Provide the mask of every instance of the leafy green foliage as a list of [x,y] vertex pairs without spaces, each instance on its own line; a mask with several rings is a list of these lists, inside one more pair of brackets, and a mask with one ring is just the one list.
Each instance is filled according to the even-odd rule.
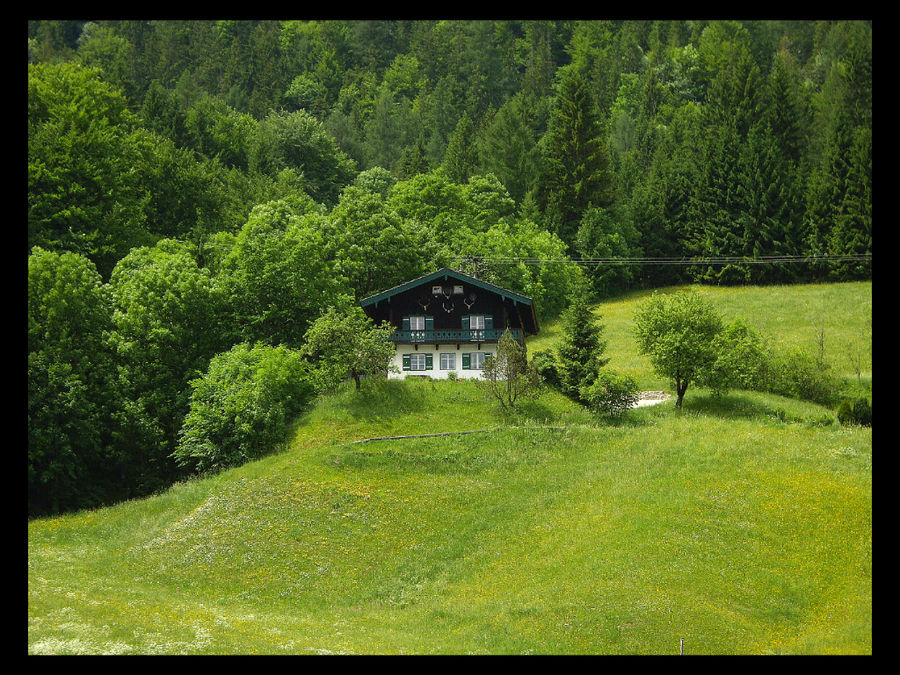
[[124,95],[101,79],[98,72],[70,63],[28,65],[28,241],[30,246],[73,251],[85,255],[97,265],[102,275],[107,276],[116,262],[134,246],[149,242],[145,226],[148,196],[134,167],[141,165],[138,137]]
[[766,391],[800,399],[826,404],[833,404],[839,390],[839,384],[829,364],[817,356],[812,355],[798,346],[794,346],[786,349],[775,350],[766,362],[764,381]]
[[586,405],[600,415],[613,418],[620,417],[638,401],[638,389],[636,381],[633,377],[604,369],[599,372],[591,384],[581,388],[580,397]]
[[270,176],[275,176],[283,169],[294,169],[303,173],[305,189],[315,201],[331,205],[336,203],[342,187],[351,182],[356,170],[355,162],[344,154],[318,120],[306,111],[300,110],[292,113],[272,112],[258,124],[250,153],[250,168]]
[[699,379],[717,360],[716,340],[723,328],[723,321],[710,302],[695,292],[684,291],[670,294],[655,293],[636,310],[634,316],[634,333],[640,353],[649,356],[656,373],[674,381],[677,395],[676,406],[681,407],[684,395],[689,385]]
[[319,216],[314,212],[298,213],[296,204],[286,200],[257,205],[239,232],[231,250],[222,262],[217,284],[227,301],[240,341],[279,344],[299,348],[305,331],[320,313],[322,307],[348,292],[343,280],[328,263],[327,244]]
[[336,266],[359,299],[432,271],[428,244],[409,220],[402,219],[378,193],[349,185],[343,192],[339,202],[332,210],[322,228],[327,253],[326,258],[338,261]]
[[190,407],[178,436],[178,443],[173,456],[181,466],[188,466],[200,472],[221,470],[263,456],[285,440],[287,431],[294,418],[309,403],[314,393],[306,362],[298,352],[283,346],[253,345],[241,343],[213,357],[204,375],[191,381]]
[[535,351],[532,356],[531,363],[541,379],[542,382],[553,388],[559,388],[560,384],[559,374],[559,370],[554,351],[549,349]]
[[304,344],[299,352],[311,362],[311,377],[319,391],[332,391],[347,378],[352,378],[358,391],[363,378],[387,375],[390,361],[396,349],[389,339],[394,329],[388,322],[376,326],[359,305],[351,304],[340,309],[331,307],[311,324],[304,337]]
[[760,336],[743,321],[736,319],[726,327],[714,338],[713,348],[716,358],[698,375],[698,384],[708,387],[718,394],[726,393],[730,389],[763,390],[765,386],[764,376],[767,372],[769,353]]
[[110,282],[114,310],[112,318],[115,329],[112,336],[115,345],[125,408],[123,415],[123,454],[127,459],[129,478],[144,491],[156,489],[179,474],[169,456],[174,449],[178,432],[189,406],[189,381],[204,371],[212,356],[229,345],[231,336],[221,292],[216,288],[208,270],[198,267],[191,255],[178,247],[169,247],[164,240],[159,246],[134,249],[115,266]]
[[516,409],[516,400],[534,395],[539,389],[540,377],[534,365],[528,362],[525,348],[506,330],[498,342],[496,352],[485,359],[480,384],[487,389],[493,399],[497,400],[503,408]]
[[115,471],[118,461],[113,450],[114,418],[120,404],[114,354],[109,338],[112,327],[112,303],[109,291],[93,264],[82,256],[71,252],[55,253],[35,247],[28,259],[28,358],[27,440],[28,512],[36,514],[96,505],[111,497],[122,495]]

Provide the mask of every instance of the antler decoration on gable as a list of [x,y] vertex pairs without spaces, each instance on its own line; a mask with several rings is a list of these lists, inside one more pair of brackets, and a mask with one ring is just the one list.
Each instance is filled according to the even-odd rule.
[[424,309],[422,310],[426,312],[431,303],[431,298],[427,296],[418,299],[418,304]]

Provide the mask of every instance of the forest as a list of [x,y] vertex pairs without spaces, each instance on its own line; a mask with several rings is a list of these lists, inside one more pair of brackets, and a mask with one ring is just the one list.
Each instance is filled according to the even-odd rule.
[[203,373],[269,372],[273,385],[263,393],[247,391],[240,410],[258,410],[245,427],[270,414],[288,421],[316,388],[277,377],[286,369],[302,373],[304,335],[329,308],[350,308],[362,297],[448,265],[533,298],[542,320],[558,316],[584,281],[597,301],[626,290],[684,283],[765,284],[872,279],[872,25],[870,21],[614,21],[284,20],[109,21],[39,20],[27,24],[28,469],[29,515],[53,513],[154,493],[191,473],[175,459],[188,413]]

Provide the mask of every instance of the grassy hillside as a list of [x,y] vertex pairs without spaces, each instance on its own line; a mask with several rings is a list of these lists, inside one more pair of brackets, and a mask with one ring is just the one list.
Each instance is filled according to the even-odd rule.
[[[729,287],[689,286],[664,289],[668,292],[689,288],[707,297],[728,321],[741,318],[778,348],[796,345],[811,353],[818,353],[817,329],[823,333],[825,357],[836,373],[847,378],[857,378],[848,355],[858,346],[862,357],[862,379],[870,384],[872,372],[872,282],[856,282],[837,284]],[[645,388],[668,389],[671,384],[654,376],[648,359],[638,354],[632,331],[632,316],[636,308],[651,295],[652,291],[635,291],[599,304],[595,310],[605,327],[604,336],[608,341],[607,355],[611,358],[609,367],[633,375]],[[531,351],[552,348],[559,338],[560,322],[541,325],[541,332],[529,340],[528,346]]]
[[[28,527],[29,653],[677,653],[681,637],[688,653],[871,653],[871,430],[824,423],[830,413],[817,405],[754,393],[735,393],[721,400],[689,390],[682,412],[670,404],[631,411],[623,423],[606,425],[551,391],[524,406],[520,416],[502,418],[471,382],[369,382],[362,394],[349,389],[324,399],[299,421],[289,449],[262,460],[209,478],[182,483],[161,495],[100,510],[32,521]],[[634,296],[602,306],[613,367],[630,361],[645,386],[653,377],[625,345]],[[369,436],[492,428],[491,433],[353,444],[349,441]],[[810,294],[849,293],[855,305],[871,300],[871,284],[809,287]],[[766,295],[721,292],[721,304],[742,313]],[[794,315],[760,320],[805,334]]]

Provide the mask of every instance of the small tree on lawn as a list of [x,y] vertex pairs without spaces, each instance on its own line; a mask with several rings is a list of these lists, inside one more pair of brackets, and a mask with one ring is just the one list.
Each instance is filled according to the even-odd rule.
[[388,322],[377,325],[357,306],[351,305],[342,309],[330,308],[312,324],[305,334],[305,341],[300,351],[311,361],[317,386],[321,390],[332,389],[347,378],[352,378],[358,391],[363,377],[387,373],[395,349],[389,338],[393,330]]
[[692,291],[672,294],[654,293],[652,297],[637,309],[634,316],[634,330],[640,353],[648,355],[656,373],[673,379],[677,395],[676,406],[681,408],[684,395],[690,383],[695,382],[716,360],[715,340],[723,328],[722,320],[710,303]]
[[603,326],[598,323],[597,318],[590,308],[586,289],[582,287],[575,295],[569,307],[563,315],[563,334],[560,346],[556,349],[560,388],[563,393],[577,401],[582,401],[581,390],[591,385],[602,368],[610,360],[603,357],[607,343],[601,339]]
[[515,408],[516,400],[536,392],[540,384],[540,377],[534,365],[528,362],[525,348],[506,330],[499,340],[496,354],[486,358],[482,369],[482,383],[504,408]]

